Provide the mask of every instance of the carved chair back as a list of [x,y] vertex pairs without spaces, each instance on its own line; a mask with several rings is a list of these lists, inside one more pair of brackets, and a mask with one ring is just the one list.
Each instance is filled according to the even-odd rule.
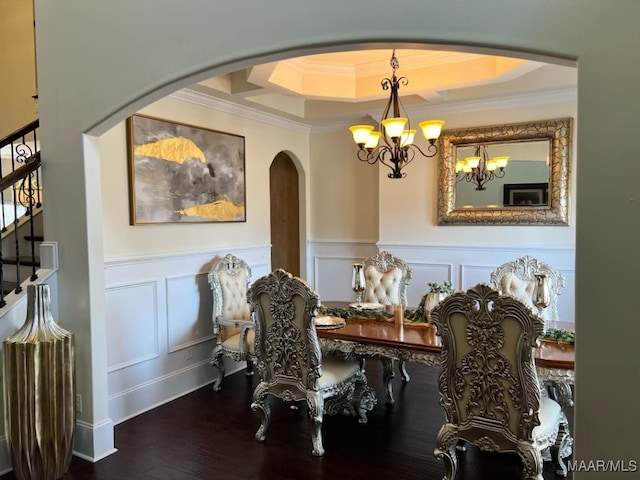
[[516,451],[521,441],[532,442],[532,431],[539,423],[540,390],[533,358],[533,349],[537,339],[543,332],[543,321],[525,305],[512,297],[502,296],[488,285],[479,284],[463,292],[454,293],[443,300],[432,312],[432,318],[442,339],[441,371],[439,378],[440,402],[445,412],[446,422],[438,436],[438,445],[446,445],[450,438],[461,438],[485,450],[496,451]]
[[281,269],[277,270],[257,280],[249,290],[249,300],[255,316],[255,349],[257,360],[257,368],[261,376],[261,383],[267,385],[271,393],[287,400],[307,400],[307,390],[318,390],[318,379],[321,375],[321,351],[314,325],[312,321],[316,314],[318,305],[318,294],[304,281]]
[[[524,256],[512,261],[508,262],[495,269],[490,275],[490,284],[503,295],[509,295],[518,299],[530,307],[542,317],[547,327],[554,325],[559,320],[557,302],[562,289],[565,285],[565,278],[551,266],[529,256]],[[533,302],[536,273],[542,273],[546,275],[549,292],[549,305],[545,308],[537,308]]]
[[399,304],[407,305],[407,286],[413,274],[412,268],[403,260],[393,256],[392,254],[386,251],[382,251],[377,254],[364,260],[363,265],[366,284],[364,298],[365,302],[375,302],[387,305],[394,304]]
[[[212,290],[213,300],[213,320],[215,326],[217,317],[233,320],[250,320],[250,312],[247,300],[247,292],[252,271],[245,261],[232,254],[228,254],[213,265],[208,275],[208,280]],[[240,328],[227,325],[218,327],[223,339],[240,332]]]

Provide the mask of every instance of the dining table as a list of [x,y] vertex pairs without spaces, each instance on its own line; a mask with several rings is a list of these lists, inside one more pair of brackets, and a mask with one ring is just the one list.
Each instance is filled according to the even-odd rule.
[[[317,333],[321,347],[324,352],[340,352],[347,355],[354,355],[360,358],[379,358],[382,362],[387,404],[394,403],[392,380],[395,376],[393,366],[394,360],[439,367],[442,345],[434,324],[430,322],[395,321],[381,310],[379,317],[369,311],[366,316],[359,316],[359,311],[350,307],[350,302],[338,301],[323,301],[322,305],[331,309],[344,309],[349,312],[348,318],[337,328],[318,328]],[[560,403],[563,407],[573,405],[572,387],[574,384],[575,344],[541,340],[534,353],[534,358],[539,381],[549,395]],[[557,328],[561,329],[572,330],[573,324],[558,322]]]
[[[440,368],[441,362],[442,344],[435,325],[427,321],[411,321],[396,315],[390,319],[387,310],[370,310],[366,312],[351,307],[349,302],[323,301],[323,305],[333,312],[345,312],[345,319],[328,316],[338,321],[332,326],[330,321],[324,328],[315,327],[323,353],[337,352],[341,355],[359,358],[364,362],[366,358],[376,358],[381,360],[383,368],[383,382],[385,386],[387,404],[394,404],[392,381],[394,375],[393,360],[422,364]],[[574,344],[546,340],[542,338],[535,349],[534,358],[541,394],[555,400],[560,404],[561,412],[555,446],[558,450],[561,458],[565,458],[572,453],[573,439],[568,425],[566,407],[573,405],[573,395],[575,356]],[[573,330],[573,324],[558,322],[556,329]],[[408,381],[408,376],[402,378]]]

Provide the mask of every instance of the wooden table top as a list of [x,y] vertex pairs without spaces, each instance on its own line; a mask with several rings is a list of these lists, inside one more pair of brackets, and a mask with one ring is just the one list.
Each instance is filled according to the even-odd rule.
[[[433,353],[441,353],[441,339],[436,334],[436,328],[434,324],[418,323],[399,325],[388,319],[355,318],[346,319],[346,326],[335,329],[317,329],[319,338],[327,338],[395,348],[408,348],[418,351]],[[542,341],[541,346],[535,349],[535,364],[540,367],[573,370],[575,363],[575,348],[573,344],[559,344],[555,342]],[[321,303],[328,307],[348,307],[349,302],[340,302],[333,301]],[[572,329],[574,324],[560,322],[557,328]]]

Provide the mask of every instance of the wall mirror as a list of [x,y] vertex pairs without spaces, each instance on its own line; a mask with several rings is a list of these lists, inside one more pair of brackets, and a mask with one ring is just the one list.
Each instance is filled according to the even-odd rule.
[[[439,141],[439,153],[438,225],[569,225],[569,186],[572,118],[550,120],[443,131]],[[463,162],[459,162],[470,157],[480,158],[481,165],[487,165],[504,156],[510,157],[503,169],[496,167],[490,180],[477,182],[473,178],[471,166],[462,171]]]

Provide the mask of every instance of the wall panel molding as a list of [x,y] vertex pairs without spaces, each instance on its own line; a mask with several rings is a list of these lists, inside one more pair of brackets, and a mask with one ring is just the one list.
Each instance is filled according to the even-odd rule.
[[566,284],[559,299],[559,311],[561,319],[568,322],[575,322],[575,247],[491,246],[395,244],[388,243],[368,244],[352,242],[330,241],[316,241],[311,244],[310,252],[313,257],[313,280],[323,300],[351,300],[355,297],[350,287],[351,277],[350,264],[382,250],[386,250],[408,262],[414,270],[414,275],[408,287],[408,303],[413,306],[417,305],[420,299],[428,290],[428,282],[449,280],[456,289],[465,289],[480,282],[489,283],[491,272],[501,264],[525,255],[529,255],[553,266],[565,276]]
[[[115,327],[108,330],[109,338],[107,344],[108,358],[116,359],[108,368],[109,415],[117,423],[171,400],[213,381],[217,372],[208,364],[213,342],[211,319],[212,299],[207,274],[214,260],[230,253],[244,259],[252,269],[252,281],[270,272],[270,245],[250,245],[245,247],[227,247],[178,253],[155,254],[105,260],[105,300],[107,311],[107,322]],[[228,376],[244,367],[244,363],[226,363]],[[123,339],[135,339],[134,344],[123,347]],[[155,348],[150,352],[150,338]]]

